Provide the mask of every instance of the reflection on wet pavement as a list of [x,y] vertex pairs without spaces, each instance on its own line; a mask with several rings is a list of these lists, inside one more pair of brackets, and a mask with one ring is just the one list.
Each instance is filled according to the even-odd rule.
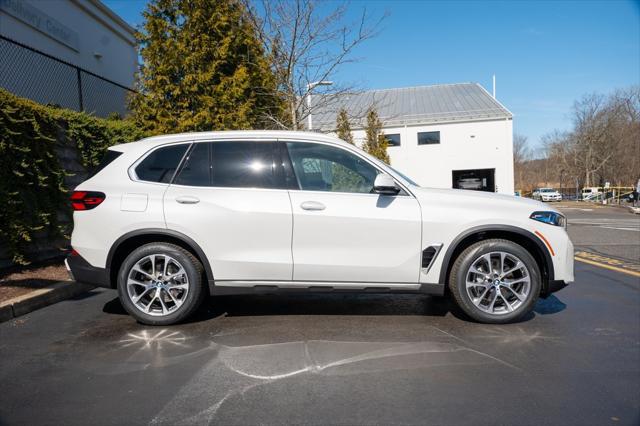
[[[417,336],[399,331],[394,333],[400,341],[378,341],[374,335],[368,339],[361,338],[373,329],[385,332],[385,322],[370,318],[353,318],[355,329],[348,330],[343,334],[360,336],[358,340],[328,340],[324,339],[286,340],[287,336],[298,335],[296,328],[288,325],[286,331],[280,329],[280,320],[276,317],[253,324],[245,318],[239,325],[235,318],[219,317],[213,322],[201,322],[166,328],[151,328],[137,325],[128,320],[123,334],[117,337],[101,330],[114,325],[109,321],[95,323],[71,345],[77,345],[88,340],[104,349],[93,356],[84,358],[79,366],[85,370],[102,375],[115,375],[188,364],[194,366],[194,371],[153,419],[153,424],[200,424],[215,423],[217,414],[227,402],[237,397],[244,397],[253,390],[297,377],[367,375],[386,372],[420,370],[438,367],[474,366],[486,371],[502,372],[506,369],[516,373],[523,372],[517,365],[480,350],[474,344],[439,327],[424,325]],[[521,328],[508,332],[478,324],[476,332],[486,338],[497,338],[507,343],[519,344],[538,338]],[[403,340],[410,336],[417,340]]]
[[[212,342],[210,349],[215,354],[176,395],[154,419],[152,424],[206,424],[214,421],[217,412],[225,402],[234,396],[243,394],[253,388],[270,384],[276,381],[303,374],[336,375],[364,374],[385,371],[419,369],[441,366],[499,364],[516,370],[520,368],[485,353],[453,343],[439,342],[363,342],[341,341],[299,341],[259,345],[232,347]],[[185,417],[185,411],[190,414]]]
[[114,293],[99,291],[95,297],[61,303],[24,317],[24,322],[0,325],[0,424],[83,424],[89,418],[101,424],[427,424],[519,424],[525,411],[530,424],[605,424],[613,417],[620,419],[619,424],[634,424],[639,412],[638,325],[640,297],[627,286],[604,285],[599,280],[586,289],[577,285],[548,299],[539,301],[533,314],[520,323],[495,326],[464,321],[446,300],[409,295],[348,295],[215,297],[192,322],[170,327],[147,327],[137,323],[123,311]]

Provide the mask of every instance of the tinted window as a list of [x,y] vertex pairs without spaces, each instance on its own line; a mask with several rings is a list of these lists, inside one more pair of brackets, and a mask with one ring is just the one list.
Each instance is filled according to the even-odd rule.
[[359,157],[345,150],[326,145],[310,143],[286,143],[300,189],[305,190],[340,192],[367,193],[372,192],[374,181],[378,173],[377,169]]
[[418,145],[435,144],[439,144],[440,142],[440,133],[439,131],[435,131],[433,132],[419,132],[418,135]]
[[275,142],[235,142],[212,142],[212,185],[218,187],[241,187],[264,188],[283,188],[277,164]]
[[384,135],[387,140],[388,146],[400,146],[401,142],[400,134],[386,134]]
[[121,152],[111,150],[107,150],[107,151],[102,159],[98,165],[93,171],[90,175],[90,176],[94,176],[106,167],[123,153]]
[[181,144],[160,148],[154,151],[149,155],[136,167],[135,172],[140,180],[165,183],[169,183],[185,152],[189,145],[187,144]]
[[175,183],[179,185],[198,186],[211,186],[210,169],[210,143],[197,143],[189,153],[175,181]]

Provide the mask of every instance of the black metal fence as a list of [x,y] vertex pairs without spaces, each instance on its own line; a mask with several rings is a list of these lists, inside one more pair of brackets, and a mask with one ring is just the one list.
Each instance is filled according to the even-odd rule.
[[127,113],[127,97],[132,90],[124,86],[28,46],[1,35],[0,36],[0,87],[5,89],[19,96],[31,99],[39,103],[56,105],[74,110],[88,112],[100,117],[105,117],[113,113],[117,113],[123,116]]

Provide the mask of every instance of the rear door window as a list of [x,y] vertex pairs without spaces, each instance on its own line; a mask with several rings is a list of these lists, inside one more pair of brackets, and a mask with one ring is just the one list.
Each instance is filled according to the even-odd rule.
[[210,143],[196,143],[189,153],[174,183],[179,185],[194,186],[211,186]]
[[212,187],[263,188],[272,189],[284,187],[282,168],[279,164],[279,156],[275,142],[227,141],[211,143],[212,173]]
[[151,182],[166,183],[170,182],[187,149],[190,144],[181,144],[164,147],[157,149],[150,154],[136,167],[135,172],[138,179]]

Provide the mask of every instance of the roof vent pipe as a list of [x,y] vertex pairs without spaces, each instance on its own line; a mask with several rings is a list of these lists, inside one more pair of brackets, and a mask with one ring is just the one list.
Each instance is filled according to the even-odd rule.
[[494,73],[493,75],[493,97],[495,100],[496,96],[496,77]]

